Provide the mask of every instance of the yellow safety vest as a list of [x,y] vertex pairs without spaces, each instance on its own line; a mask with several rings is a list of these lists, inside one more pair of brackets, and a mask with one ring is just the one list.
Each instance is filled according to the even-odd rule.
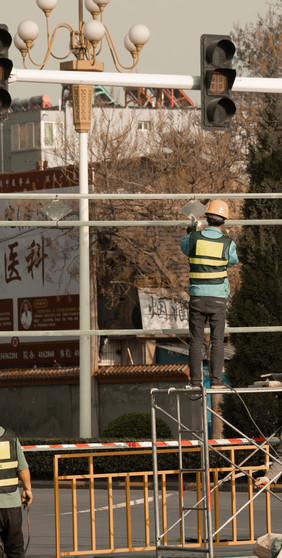
[[5,431],[2,437],[0,437],[0,493],[7,493],[16,491],[18,484],[18,478],[17,469],[18,465],[17,454],[17,439],[15,435],[11,432],[5,430]]
[[232,240],[228,237],[223,235],[217,238],[209,238],[201,234],[201,231],[195,231],[190,234],[189,241],[189,262],[190,266],[189,279],[192,284],[219,284],[224,282],[224,280],[227,276],[227,266],[229,258],[229,251]]

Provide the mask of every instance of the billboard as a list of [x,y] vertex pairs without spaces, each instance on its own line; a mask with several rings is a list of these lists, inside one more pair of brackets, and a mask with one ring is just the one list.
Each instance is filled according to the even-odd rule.
[[187,304],[172,299],[171,293],[168,289],[162,288],[155,289],[149,288],[139,288],[138,291],[141,313],[143,329],[181,329],[188,328],[188,295],[183,292],[183,298],[187,299]]
[[[77,228],[56,229],[56,227],[22,227],[13,225],[16,220],[47,220],[42,208],[49,201],[29,200],[6,200],[0,201],[0,210],[1,220],[12,221],[11,226],[1,227],[0,258],[0,331],[47,331],[79,329],[79,233]],[[74,337],[19,337],[4,338],[0,336],[0,367],[29,366],[75,363],[79,362],[79,340]],[[52,193],[67,192],[78,192],[78,177],[73,169],[52,168],[40,171],[29,171],[0,174],[0,193],[37,191],[41,192],[52,191]],[[71,215],[68,220],[77,218],[78,202],[65,202],[70,205]]]

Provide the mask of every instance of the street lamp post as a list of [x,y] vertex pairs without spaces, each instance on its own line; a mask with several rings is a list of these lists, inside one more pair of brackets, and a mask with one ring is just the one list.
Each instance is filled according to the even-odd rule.
[[[39,28],[35,22],[27,20],[20,23],[14,39],[14,44],[20,51],[22,55],[24,68],[27,69],[26,60],[28,59],[34,65],[43,69],[51,56],[58,58],[53,53],[53,48],[56,36],[60,29],[67,29],[70,37],[68,53],[59,60],[68,58],[71,54],[74,58],[60,63],[60,70],[88,71],[103,72],[105,66],[97,58],[103,47],[103,39],[105,38],[115,66],[119,72],[132,71],[138,63],[141,49],[149,38],[149,30],[145,25],[137,24],[132,26],[124,40],[124,46],[131,54],[133,63],[129,66],[122,66],[109,30],[103,20],[104,9],[111,0],[85,0],[85,8],[92,15],[92,20],[84,23],[83,12],[83,0],[78,0],[78,30],[73,29],[71,25],[65,22],[59,23],[50,36],[50,14],[57,4],[58,0],[36,0],[37,5],[44,13],[46,20],[47,48],[43,61],[38,63],[33,60],[31,50],[39,33]],[[88,179],[88,134],[91,124],[93,86],[85,85],[72,85],[73,115],[75,128],[79,135],[79,194],[89,194]],[[96,419],[92,433],[91,378],[91,340],[89,335],[80,335],[80,422],[79,429],[81,438],[89,438],[93,435],[98,435],[98,423]],[[89,247],[89,226],[80,226],[80,330],[89,331],[91,327],[90,320],[90,282]],[[79,207],[80,220],[86,223],[89,219],[89,208],[87,199],[80,198]]]
[[[87,155],[88,147],[88,132],[91,124],[92,96],[93,88],[90,86],[72,85],[73,107],[73,117],[76,130],[79,134],[79,194],[89,194],[88,177],[88,159]],[[80,342],[80,438],[90,438],[92,433],[91,391],[91,339],[89,335],[80,335]],[[89,250],[89,226],[80,226],[79,246],[80,244],[80,301],[79,305],[80,311],[80,330],[91,330],[90,309],[90,273]],[[84,222],[89,221],[89,203],[88,199],[81,198],[79,201],[79,219]],[[98,421],[94,419],[93,430],[97,436],[98,430]]]

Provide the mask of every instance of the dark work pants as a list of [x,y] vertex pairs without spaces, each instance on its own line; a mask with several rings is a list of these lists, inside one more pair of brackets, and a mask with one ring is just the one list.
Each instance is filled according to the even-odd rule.
[[211,384],[216,384],[222,381],[222,371],[224,363],[224,335],[226,311],[226,298],[198,296],[200,297],[190,297],[189,310],[190,347],[189,351],[190,357],[190,370],[191,384],[196,385],[201,385],[201,379],[202,348],[204,336],[204,329],[207,322],[209,322],[211,333],[211,358],[210,365],[211,379]]
[[7,558],[25,558],[24,547],[24,542],[22,530],[22,512],[21,507],[17,507],[13,508],[4,508],[0,509],[0,536],[3,542]]

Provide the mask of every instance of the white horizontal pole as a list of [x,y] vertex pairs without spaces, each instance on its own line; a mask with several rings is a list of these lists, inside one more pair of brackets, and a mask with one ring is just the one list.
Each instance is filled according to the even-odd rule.
[[282,78],[272,78],[240,77],[236,77],[234,84],[231,91],[238,92],[253,92],[264,93],[262,92],[271,93],[282,93]]
[[[98,227],[162,227],[186,226],[194,222],[188,218],[185,220],[173,220],[131,221],[127,220],[119,221],[81,221],[77,220],[69,221],[34,221],[0,221],[0,227],[40,227],[47,228],[54,227],[58,228],[91,226]],[[225,226],[242,226],[248,225],[252,226],[265,225],[282,225],[282,219],[255,219],[245,220],[229,220],[225,222]]]
[[[56,70],[36,70],[14,69],[13,70],[9,79],[9,84],[20,82],[53,83],[64,84],[88,84],[108,86],[136,87],[171,88],[190,90],[200,90],[200,76],[182,75],[148,74],[117,73],[101,72],[64,71]],[[282,78],[259,78],[237,77],[231,90],[241,92],[257,92],[282,93]]]
[[114,73],[104,72],[62,71],[13,69],[8,83],[21,82],[54,83],[65,84],[88,84],[108,86],[138,87],[176,88],[181,89],[200,89],[200,78],[195,76],[177,75],[148,74]]
[[181,200],[181,199],[185,200],[206,199],[207,197],[210,199],[282,199],[282,193],[216,193],[201,193],[197,194],[181,193],[177,194],[159,193],[146,194],[136,193],[94,193],[90,194],[70,193],[42,193],[38,192],[26,193],[10,193],[0,193],[0,199],[15,199],[19,200],[25,199],[48,200],[71,199],[75,200],[84,199],[111,200],[120,199],[136,200],[140,199],[145,200],[168,200],[172,199]]
[[[115,329],[109,330],[58,330],[52,331],[48,330],[22,331],[1,331],[1,338],[18,337],[58,337],[63,336],[67,337],[92,336],[113,336],[148,335],[169,335],[173,334],[182,335],[187,335],[189,332],[188,323],[186,328],[156,329],[123,329],[119,330]],[[273,326],[233,327],[225,327],[225,333],[259,333],[272,332],[270,333],[282,332],[282,325],[280,326]],[[205,334],[210,332],[210,328],[205,328],[204,330]]]

